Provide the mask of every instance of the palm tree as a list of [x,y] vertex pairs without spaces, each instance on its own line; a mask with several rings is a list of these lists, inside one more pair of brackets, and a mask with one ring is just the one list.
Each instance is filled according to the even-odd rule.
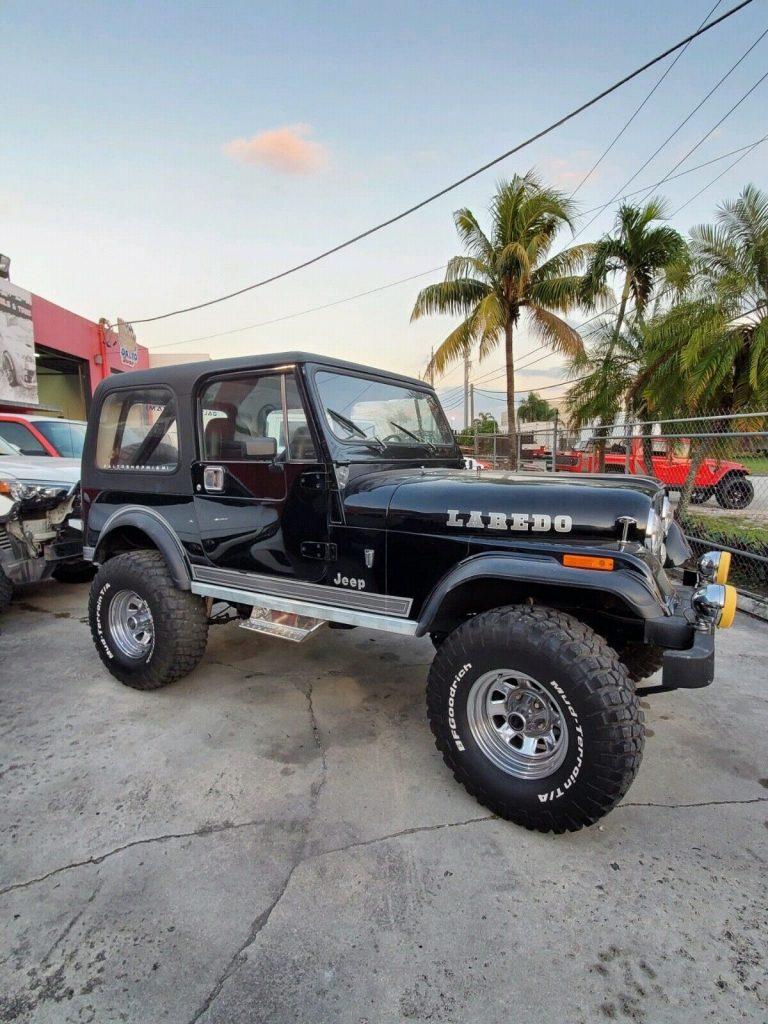
[[715,225],[701,225],[691,230],[690,259],[677,268],[676,281],[682,298],[657,321],[652,332],[654,362],[647,386],[648,395],[659,408],[677,413],[737,412],[751,405],[764,403],[768,397],[768,195],[749,184],[735,201],[724,201],[717,210]]
[[523,402],[521,402],[517,412],[519,422],[541,422],[548,421],[554,418],[557,410],[544,398],[543,398],[534,391],[531,391]]
[[[561,192],[544,186],[534,171],[527,174],[499,184],[490,207],[491,231],[488,237],[469,208],[454,213],[455,226],[466,253],[449,260],[444,281],[424,288],[416,299],[411,319],[437,314],[461,315],[465,318],[443,341],[433,356],[428,373],[442,373],[446,367],[468,355],[476,344],[481,361],[504,339],[507,401],[511,462],[515,466],[516,438],[513,334],[525,309],[529,328],[543,344],[570,357],[583,350],[580,334],[560,316],[577,306],[583,293],[583,278],[578,274],[592,247],[580,244],[550,256],[554,239],[562,227],[572,227],[574,206]],[[598,284],[589,295],[592,302],[604,292]]]
[[[679,289],[680,299],[650,326],[648,367],[642,383],[645,397],[657,412],[667,416],[697,416],[710,413],[737,413],[753,407],[763,408],[768,398],[768,195],[752,185],[746,186],[736,200],[723,202],[717,209],[715,224],[697,226],[691,231],[690,254],[670,275]],[[680,501],[683,511],[691,492],[697,466],[706,453],[706,441],[693,452],[691,470]]]
[[619,307],[614,326],[614,336],[618,340],[625,320],[629,299],[632,298],[636,316],[642,316],[652,296],[661,273],[684,257],[686,250],[685,240],[676,230],[663,223],[667,216],[665,202],[658,197],[653,197],[641,206],[622,202],[616,214],[616,233],[606,235],[594,245],[585,276],[586,297],[605,286],[608,277],[614,274],[624,275]]
[[[654,196],[641,206],[623,202],[617,211],[614,234],[608,234],[595,244],[587,266],[584,285],[585,298],[604,288],[609,277],[617,273],[623,278],[618,312],[612,326],[603,323],[598,329],[599,340],[595,351],[588,359],[572,364],[573,368],[588,369],[588,375],[569,395],[568,404],[574,424],[583,425],[592,416],[601,428],[614,420],[622,408],[622,396],[617,394],[617,387],[628,388],[631,382],[626,373],[633,340],[637,342],[637,335],[622,342],[622,332],[626,323],[629,300],[633,301],[635,321],[639,324],[661,276],[670,266],[684,259],[687,244],[678,232],[662,222],[667,217],[664,201]],[[605,444],[602,432],[598,429],[597,438],[598,469],[604,470]],[[636,361],[637,352],[633,352],[631,361]],[[614,358],[621,364],[614,366]]]

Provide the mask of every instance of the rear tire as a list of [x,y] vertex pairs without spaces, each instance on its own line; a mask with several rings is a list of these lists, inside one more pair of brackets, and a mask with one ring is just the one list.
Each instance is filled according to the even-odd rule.
[[715,493],[718,504],[725,509],[739,510],[747,508],[754,499],[754,488],[752,482],[744,476],[735,476],[726,479],[717,487]]
[[457,780],[482,804],[501,817],[538,831],[571,832],[596,822],[624,797],[641,763],[644,736],[643,715],[625,669],[614,650],[590,628],[567,614],[543,607],[509,606],[479,614],[450,633],[437,651],[429,676],[427,691],[428,716],[438,749]]
[[176,588],[160,551],[140,550],[119,554],[102,565],[91,585],[89,603],[89,620],[95,645],[101,659],[112,675],[127,686],[142,690],[158,689],[191,672],[203,657],[207,641],[208,619],[203,598]]
[[0,567],[0,613],[6,610],[10,604],[13,594],[14,587],[12,582],[11,582]]

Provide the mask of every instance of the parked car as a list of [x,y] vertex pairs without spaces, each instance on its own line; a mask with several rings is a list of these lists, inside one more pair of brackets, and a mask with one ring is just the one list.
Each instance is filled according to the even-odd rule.
[[[94,645],[106,669],[124,685],[153,691],[191,672],[204,655],[209,625],[229,619],[254,632],[299,641],[321,628],[367,627],[409,636],[430,636],[437,650],[427,684],[428,717],[439,751],[457,779],[493,812],[537,830],[563,832],[594,823],[625,795],[640,765],[645,731],[635,683],[660,670],[663,689],[702,687],[713,681],[715,629],[734,620],[736,593],[726,585],[728,557],[709,552],[677,589],[663,567],[686,563],[692,557],[660,483],[649,479],[468,471],[434,390],[422,381],[321,356],[290,352],[151,369],[103,380],[96,389],[83,456],[84,555],[100,566],[90,591],[89,616]],[[124,443],[127,426],[141,437]]]
[[62,458],[54,461],[25,457],[12,445],[0,438],[0,612],[10,603],[14,586],[37,581],[52,576],[63,581],[87,580],[93,575],[91,566],[82,560],[82,524],[80,520],[80,460]]
[[[684,485],[691,467],[690,442],[683,438],[655,438],[651,439],[652,449],[651,468],[646,465],[641,438],[632,438],[628,459],[624,444],[610,444],[605,453],[605,472],[655,476],[670,490],[680,490]],[[754,497],[754,488],[747,467],[738,462],[724,459],[706,458],[698,468],[694,483],[693,503],[702,503],[714,495],[718,503],[725,509],[744,509],[750,505]],[[575,473],[593,473],[598,471],[599,460],[595,442],[592,438],[581,448],[575,448],[557,455],[557,471]],[[552,469],[551,454],[546,467]]]
[[25,456],[48,456],[81,459],[86,427],[85,421],[12,413],[0,413],[0,437],[14,445]]

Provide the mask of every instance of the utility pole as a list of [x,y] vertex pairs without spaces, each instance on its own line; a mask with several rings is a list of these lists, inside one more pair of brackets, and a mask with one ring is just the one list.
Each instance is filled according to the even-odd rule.
[[475,413],[474,390],[474,385],[472,382],[470,385],[470,425],[474,427],[475,419]]
[[464,428],[466,429],[471,425],[469,421],[469,377],[470,365],[469,352],[467,348],[464,354],[464,417]]
[[431,350],[431,354],[429,368],[429,381],[431,386],[434,387],[434,345]]

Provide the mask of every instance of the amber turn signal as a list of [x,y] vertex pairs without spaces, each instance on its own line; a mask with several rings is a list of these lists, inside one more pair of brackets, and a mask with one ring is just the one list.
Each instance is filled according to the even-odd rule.
[[613,570],[614,566],[614,558],[569,554],[563,556],[563,564],[569,567],[605,571]]

